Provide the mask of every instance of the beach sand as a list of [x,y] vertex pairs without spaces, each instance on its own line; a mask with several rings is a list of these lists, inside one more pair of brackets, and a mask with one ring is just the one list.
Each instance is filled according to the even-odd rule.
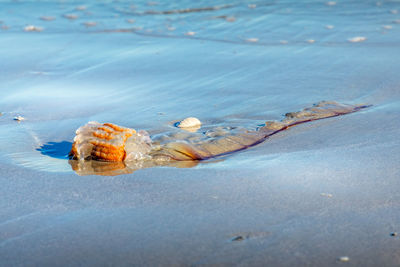
[[[287,1],[267,4],[261,1],[232,4],[220,1],[160,3],[137,2],[133,8],[127,1],[104,3],[12,1],[0,4],[0,113],[0,266],[102,265],[137,266],[177,265],[304,266],[399,266],[400,224],[400,75],[400,39],[397,14],[390,11],[400,9],[398,2],[386,1],[377,6],[376,1],[336,3]],[[77,128],[90,121],[109,122],[137,129],[144,129],[154,136],[182,131],[173,124],[187,117],[200,118],[203,127],[234,126],[254,128],[268,120],[280,120],[286,112],[297,111],[321,100],[331,100],[349,104],[366,103],[374,106],[356,113],[303,124],[277,134],[251,149],[203,162],[189,168],[162,167],[141,169],[129,174],[114,176],[79,176],[72,169],[67,158]],[[40,32],[23,30],[28,25],[43,28]],[[363,42],[348,42],[354,37],[366,37]],[[247,42],[248,38],[257,38],[258,42]],[[13,119],[18,116],[24,117],[20,122]],[[43,21],[43,16],[55,18]],[[389,30],[381,26],[393,25]]]

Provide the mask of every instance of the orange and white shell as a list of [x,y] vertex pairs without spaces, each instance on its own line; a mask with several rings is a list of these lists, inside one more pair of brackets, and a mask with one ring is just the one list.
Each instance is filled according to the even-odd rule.
[[146,154],[150,149],[149,140],[148,136],[144,136],[138,133],[133,129],[123,127],[108,123],[90,122],[79,128],[76,133],[70,154],[70,157],[76,159],[92,159],[96,160],[117,162],[126,160],[127,158],[132,159],[136,159]]

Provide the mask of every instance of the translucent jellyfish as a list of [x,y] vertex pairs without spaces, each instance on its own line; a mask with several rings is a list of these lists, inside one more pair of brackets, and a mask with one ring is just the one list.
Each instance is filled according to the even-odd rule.
[[[261,143],[271,136],[279,132],[301,123],[348,114],[367,107],[367,105],[349,105],[323,101],[297,112],[288,112],[281,121],[268,121],[262,126],[254,130],[243,128],[227,127],[223,129],[217,128],[201,133],[191,133],[184,131],[176,133],[158,140],[152,140],[146,131],[139,131],[109,123],[90,122],[77,130],[70,154],[70,163],[75,171],[81,174],[101,174],[101,170],[106,170],[108,176],[114,169],[117,174],[131,172],[136,169],[158,166],[172,166],[183,167],[194,166],[191,162],[195,162],[220,156],[245,149]],[[108,166],[105,162],[112,163]]]

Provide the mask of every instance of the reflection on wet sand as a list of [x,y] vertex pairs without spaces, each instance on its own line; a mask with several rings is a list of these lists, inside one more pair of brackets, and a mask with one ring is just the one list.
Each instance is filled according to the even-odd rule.
[[167,167],[186,168],[190,168],[194,167],[198,165],[199,161],[133,161],[115,162],[111,162],[91,160],[69,160],[68,162],[72,168],[77,174],[82,176],[87,175],[95,175],[112,176],[132,173],[137,170],[147,168],[163,166]]

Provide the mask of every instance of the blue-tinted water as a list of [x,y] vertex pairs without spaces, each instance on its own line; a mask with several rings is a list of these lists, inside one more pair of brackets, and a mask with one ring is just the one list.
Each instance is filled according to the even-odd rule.
[[[110,243],[119,248],[126,246],[144,252],[143,262],[150,262],[149,251],[162,251],[164,245],[175,237],[174,252],[183,244],[194,244],[186,249],[187,257],[169,263],[234,263],[252,263],[245,255],[253,255],[255,259],[280,261],[272,255],[283,254],[287,264],[298,262],[323,265],[332,264],[320,259],[333,259],[344,254],[339,245],[349,241],[355,263],[392,263],[390,245],[382,235],[399,227],[397,222],[398,184],[400,88],[400,1],[161,1],[157,3],[141,1],[0,1],[0,160],[0,192],[3,197],[0,227],[0,250],[7,255],[22,243],[41,241],[37,253],[43,255],[46,245],[62,237],[67,240],[59,246],[64,249],[73,243],[90,251],[94,244],[123,233],[133,238],[134,232],[122,220],[138,220],[135,230],[146,229],[140,239],[145,241],[146,249],[136,247],[134,242],[116,238]],[[206,125],[239,125],[252,128],[268,120],[279,120],[287,112],[299,110],[321,100],[331,100],[347,103],[368,103],[374,106],[363,112],[293,128],[254,148],[208,164],[200,164],[191,169],[154,168],[112,178],[77,177],[64,157],[77,128],[89,121],[111,122],[136,129],[145,129],[154,135],[175,130],[172,123],[185,117],[196,116]],[[242,249],[227,247],[218,238],[229,240],[230,234],[249,230],[272,232],[272,239],[262,237],[260,246],[250,243]],[[41,225],[51,217],[49,225],[58,229],[43,240],[38,232],[18,233],[36,221]],[[382,250],[357,246],[355,239],[368,245],[372,241],[364,235],[365,231],[372,234]],[[334,204],[321,205],[321,192],[337,196]],[[327,233],[331,226],[337,235],[313,233],[313,223]],[[80,243],[79,238],[70,232],[87,232],[87,243]],[[147,218],[156,218],[153,233],[145,227]],[[180,258],[166,248],[160,259]],[[75,265],[83,256],[74,250],[70,263]],[[97,225],[104,235],[88,231],[87,224]],[[164,225],[177,225],[177,232],[165,232]],[[193,223],[209,232],[188,230]],[[368,213],[374,218],[370,224],[363,224]],[[197,250],[202,246],[213,248],[216,252]],[[276,247],[270,254],[264,253],[267,246]],[[12,120],[20,114],[26,121],[19,122]],[[123,257],[114,261],[104,256],[111,263],[123,263]],[[331,238],[334,249],[323,246]],[[105,235],[108,224],[117,227]],[[225,230],[220,226],[234,217]],[[209,242],[197,238],[198,234],[208,237]],[[311,247],[320,247],[313,257]],[[385,222],[381,214],[391,214]],[[351,225],[362,225],[360,232]],[[31,259],[27,250],[22,258]],[[374,255],[363,260],[360,255]],[[360,42],[348,41],[357,36]],[[234,210],[246,214],[241,218]],[[10,263],[18,262],[9,255]],[[227,260],[218,262],[219,255]],[[348,241],[349,232],[355,235]],[[199,211],[191,217],[192,210]],[[120,221],[113,221],[114,214]]]
[[[189,116],[196,116],[207,122],[218,120],[240,120],[244,126],[254,126],[268,119],[279,119],[285,112],[294,111],[321,100],[333,100],[352,103],[365,102],[376,104],[398,100],[398,94],[392,92],[398,85],[398,45],[400,37],[398,26],[398,2],[386,1],[382,2],[370,1],[333,2],[313,1],[298,3],[287,1],[233,2],[218,1],[195,3],[186,0],[178,3],[117,2],[109,1],[100,3],[40,1],[2,1],[0,15],[3,28],[1,32],[1,100],[4,124],[11,125],[3,131],[16,131],[15,135],[37,146],[49,141],[71,141],[75,129],[90,120],[109,121],[135,128],[158,132],[168,129],[170,122]],[[10,145],[4,153],[13,153],[16,144],[9,141],[8,134],[2,134],[4,146]],[[26,117],[25,125],[18,125],[9,119],[17,114]],[[23,28],[29,25],[37,27],[42,32],[26,32]],[[358,43],[348,42],[353,37],[366,37],[365,41]],[[49,120],[55,125],[64,125],[49,131]],[[86,22],[94,22],[91,27],[85,26]],[[32,157],[41,157],[33,151]],[[67,15],[74,15],[73,19],[68,19]],[[22,153],[31,153],[24,148]],[[46,22],[43,17],[53,19]]]

